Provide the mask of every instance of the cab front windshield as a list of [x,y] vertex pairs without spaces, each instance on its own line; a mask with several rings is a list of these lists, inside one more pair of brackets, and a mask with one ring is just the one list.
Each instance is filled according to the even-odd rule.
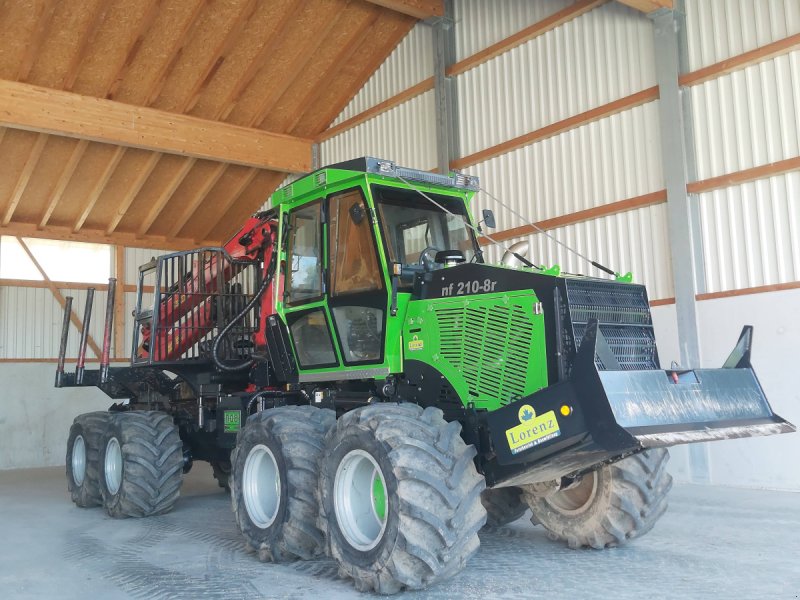
[[433,194],[427,194],[435,201],[453,214],[449,214],[415,191],[411,190],[373,186],[373,195],[378,212],[389,257],[392,262],[402,264],[404,275],[430,268],[436,252],[444,250],[458,250],[462,252],[466,262],[476,261],[476,243],[474,233],[465,223],[467,216],[465,204],[461,199]]

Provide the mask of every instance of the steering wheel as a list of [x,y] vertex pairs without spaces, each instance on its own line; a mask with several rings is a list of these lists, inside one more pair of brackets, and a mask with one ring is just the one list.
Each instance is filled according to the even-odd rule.
[[433,269],[436,263],[435,258],[438,249],[432,246],[428,246],[420,253],[419,260],[419,264],[424,267],[426,271],[434,270]]

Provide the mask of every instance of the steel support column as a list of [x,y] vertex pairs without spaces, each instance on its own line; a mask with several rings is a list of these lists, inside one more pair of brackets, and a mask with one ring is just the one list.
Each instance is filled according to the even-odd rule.
[[459,156],[458,151],[459,145],[458,122],[455,78],[446,75],[447,68],[455,62],[455,30],[453,18],[453,0],[445,0],[445,17],[430,20],[433,38],[434,80],[436,135],[437,145],[437,170],[441,173],[448,173],[450,169],[450,162]]
[[[681,364],[688,367],[701,366],[701,354],[698,324],[696,294],[705,289],[705,278],[699,208],[697,201],[687,193],[687,184],[696,179],[696,168],[690,96],[688,91],[682,91],[678,82],[679,75],[688,70],[687,46],[683,1],[678,1],[674,10],[663,10],[653,13],[656,79],[659,87],[659,113],[661,137],[662,165],[667,195],[668,228],[676,306],[676,312]],[[711,478],[707,444],[691,444],[689,450],[692,481],[708,482]]]

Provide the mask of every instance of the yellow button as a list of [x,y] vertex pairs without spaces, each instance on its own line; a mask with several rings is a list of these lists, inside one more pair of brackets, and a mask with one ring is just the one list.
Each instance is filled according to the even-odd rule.
[[571,407],[567,405],[563,405],[560,409],[561,414],[564,416],[568,416],[572,413],[572,409]]

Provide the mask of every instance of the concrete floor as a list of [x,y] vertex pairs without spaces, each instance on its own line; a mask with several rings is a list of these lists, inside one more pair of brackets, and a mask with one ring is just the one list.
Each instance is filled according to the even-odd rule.
[[[102,509],[78,509],[69,502],[62,468],[0,472],[0,598],[188,598],[233,599],[244,598],[364,598],[348,582],[338,579],[336,566],[327,559],[283,565],[262,564],[245,552],[231,513],[228,497],[216,486],[205,464],[197,464],[185,482],[182,496],[172,514],[141,520],[111,520]],[[482,536],[482,548],[461,576],[424,593],[406,593],[403,598],[616,598],[800,598],[800,493],[691,486],[674,486],[670,509],[653,532],[627,547],[603,551],[572,551],[549,539],[524,518],[509,527]]]

